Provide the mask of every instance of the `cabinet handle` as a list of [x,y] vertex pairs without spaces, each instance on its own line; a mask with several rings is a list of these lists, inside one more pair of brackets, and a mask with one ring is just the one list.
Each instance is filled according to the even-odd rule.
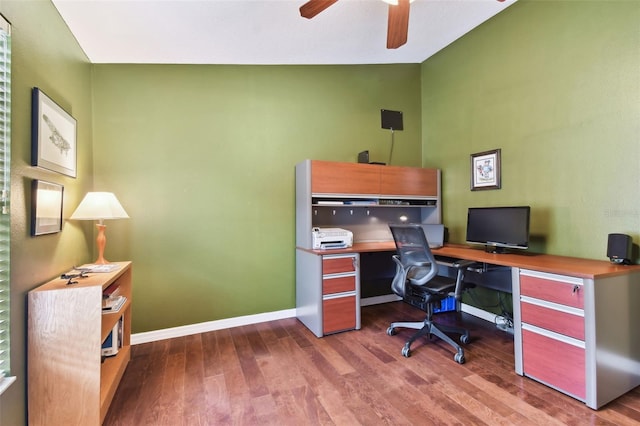
[[574,294],[579,292],[580,290],[580,286],[578,285],[574,285],[573,288],[572,293],[574,293]]
[[353,257],[352,260],[352,262],[354,270],[357,270],[357,264],[356,257]]

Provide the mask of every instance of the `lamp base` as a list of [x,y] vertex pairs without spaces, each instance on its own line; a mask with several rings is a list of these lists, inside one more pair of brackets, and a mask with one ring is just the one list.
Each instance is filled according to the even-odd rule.
[[98,234],[96,239],[96,243],[98,248],[98,257],[94,264],[102,265],[110,263],[104,258],[104,251],[106,244],[106,237],[105,233],[106,225],[102,224],[95,224],[98,230]]

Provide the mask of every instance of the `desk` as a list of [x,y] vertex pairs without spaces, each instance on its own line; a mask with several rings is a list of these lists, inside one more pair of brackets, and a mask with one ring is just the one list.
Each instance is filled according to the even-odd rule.
[[[596,409],[640,384],[640,333],[636,331],[640,321],[640,265],[622,266],[603,261],[522,252],[495,254],[461,245],[447,245],[433,252],[437,256],[470,260],[509,269],[514,303],[514,328],[515,372],[539,381],[583,401],[590,407]],[[361,253],[396,252],[387,224],[403,220],[413,223],[441,223],[441,170],[306,160],[296,165],[296,316],[318,337],[331,333],[360,328]],[[337,227],[353,231],[355,241],[376,240],[380,243],[358,243],[346,250],[312,251],[311,232],[312,227]]]
[[[433,251],[435,255],[463,259],[511,268],[512,287],[514,304],[514,344],[516,373],[544,383],[583,402],[591,408],[597,409],[640,384],[640,333],[636,330],[640,324],[640,265],[615,265],[605,261],[524,252],[496,254],[462,245],[449,244]],[[297,247],[297,317],[319,337],[334,332],[360,328],[360,303],[359,254],[369,252],[395,252],[394,241],[376,243],[356,243],[351,248],[336,250],[313,250]],[[334,323],[330,331],[323,330],[323,324],[332,323],[329,317],[344,311],[336,312],[336,306],[349,308],[347,327]],[[346,270],[328,271],[322,266],[339,261]],[[337,278],[346,286],[331,288],[328,284]]]

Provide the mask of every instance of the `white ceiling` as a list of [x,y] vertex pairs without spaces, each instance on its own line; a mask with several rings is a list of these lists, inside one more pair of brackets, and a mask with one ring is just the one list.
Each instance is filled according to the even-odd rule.
[[214,64],[349,64],[420,63],[455,40],[515,2],[517,0],[417,0],[411,4],[408,43],[395,50],[386,49],[387,13],[388,5],[380,0],[341,0],[310,20],[300,17],[299,8],[307,0],[51,0],[92,63]]

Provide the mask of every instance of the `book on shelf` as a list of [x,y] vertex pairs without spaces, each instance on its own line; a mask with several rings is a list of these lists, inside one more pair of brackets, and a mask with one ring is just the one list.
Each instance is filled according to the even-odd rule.
[[106,357],[111,357],[117,355],[123,344],[123,317],[120,317],[118,321],[103,343],[102,344],[101,353],[103,362]]
[[102,309],[103,313],[107,313],[118,312],[122,307],[126,301],[126,297],[121,295],[111,296],[112,297],[103,298],[102,305]]
[[110,286],[103,290],[103,299],[105,299],[115,297],[119,295],[120,289],[119,285],[115,284],[114,285],[110,285]]
[[102,297],[103,299],[107,299],[111,297],[115,297],[119,295],[120,293],[120,286],[116,284],[113,284],[103,290],[102,291]]

